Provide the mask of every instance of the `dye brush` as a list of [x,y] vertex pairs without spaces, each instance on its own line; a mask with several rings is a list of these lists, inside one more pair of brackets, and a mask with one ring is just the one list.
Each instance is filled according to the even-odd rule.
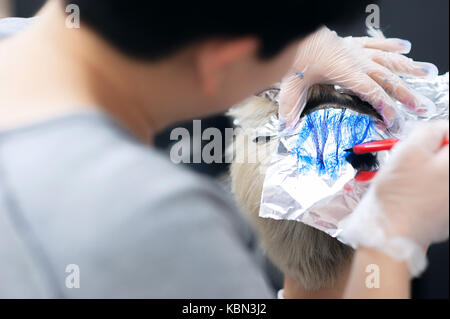
[[[398,139],[388,139],[384,140],[376,141],[356,145],[352,148],[345,151],[355,154],[357,156],[376,152],[383,151],[391,150],[399,141]],[[370,180],[375,177],[377,170],[373,171],[360,171],[355,175],[355,180],[361,182],[365,182]],[[449,145],[449,141],[446,137],[441,145],[444,146]]]
[[[353,152],[354,154],[358,155],[383,151],[391,150],[399,141],[398,139],[384,139],[386,140],[382,140],[364,143],[363,144],[355,145],[353,148],[345,150],[345,151],[349,152]],[[442,144],[442,146],[450,145],[449,144],[449,140],[445,139]]]

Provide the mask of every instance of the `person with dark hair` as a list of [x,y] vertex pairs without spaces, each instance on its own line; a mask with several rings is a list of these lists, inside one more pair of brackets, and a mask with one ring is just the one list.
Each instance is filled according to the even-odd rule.
[[[380,125],[392,126],[391,94],[412,109],[423,111],[426,107],[400,82],[396,73],[426,76],[436,73],[432,66],[412,61],[401,55],[409,51],[410,43],[397,39],[342,38],[322,25],[345,22],[364,12],[359,1],[297,1],[268,8],[260,5],[247,8],[238,2],[206,4],[108,0],[50,0],[33,20],[25,20],[21,26],[8,19],[0,22],[0,97],[0,297],[134,298],[274,298],[249,248],[253,240],[232,201],[213,183],[175,166],[147,144],[161,129],[179,121],[224,111],[234,104],[284,78],[280,115],[285,117],[287,125],[292,124],[302,102],[302,92],[318,82],[339,85],[368,102],[381,114]],[[440,216],[446,199],[440,190],[433,194],[436,204],[434,214]],[[434,175],[449,173],[444,168],[430,165]],[[425,176],[419,178],[430,185],[434,182]],[[318,48],[324,48],[327,54],[316,54]],[[409,169],[422,172],[416,164]],[[419,215],[413,206],[409,213]],[[80,28],[75,22],[80,13]],[[402,202],[408,199],[397,195]]]

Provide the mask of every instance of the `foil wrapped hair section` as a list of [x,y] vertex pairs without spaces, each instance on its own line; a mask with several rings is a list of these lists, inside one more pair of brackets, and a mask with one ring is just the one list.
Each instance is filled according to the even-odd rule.
[[[342,149],[356,143],[394,137],[402,137],[407,123],[449,118],[449,73],[433,79],[404,79],[409,86],[435,103],[436,107],[430,114],[419,115],[409,110],[398,101],[396,105],[399,116],[399,130],[392,132],[376,127],[366,118],[349,110],[343,112],[337,109],[326,109],[318,110],[300,119],[298,134],[283,136],[279,132],[278,118],[272,116],[266,124],[255,129],[255,136],[276,136],[278,143],[277,151],[272,156],[271,163],[266,172],[261,201],[259,217],[283,220],[295,220],[320,230],[338,239],[342,230],[338,226],[339,222],[353,212],[367,189],[368,183],[357,183],[354,178],[357,171],[351,164],[343,160]],[[277,91],[272,88],[260,95],[276,103]],[[376,153],[380,167],[389,159],[389,152]]]

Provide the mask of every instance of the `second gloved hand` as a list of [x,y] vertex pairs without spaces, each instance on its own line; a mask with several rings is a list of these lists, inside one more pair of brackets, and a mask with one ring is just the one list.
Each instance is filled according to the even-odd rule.
[[398,260],[406,261],[413,276],[419,275],[426,267],[425,251],[430,244],[442,241],[448,238],[449,234],[449,146],[443,146],[443,140],[448,140],[449,126],[448,121],[436,121],[422,124],[404,140],[394,147],[390,160],[376,175],[368,191],[354,212],[348,217],[339,223],[339,228],[343,229],[340,238],[355,247],[362,246],[376,249]]
[[410,51],[411,46],[408,41],[397,39],[371,38],[367,37],[355,38],[350,37],[346,38],[339,37],[336,33],[324,27],[301,41],[294,64],[288,74],[281,83],[280,102],[280,118],[285,124],[286,128],[290,128],[295,125],[306,103],[307,91],[312,85],[317,83],[338,85],[344,89],[350,91],[373,106],[383,117],[385,126],[390,127],[394,124],[396,114],[392,97],[403,103],[406,107],[419,113],[432,112],[435,104],[428,99],[412,91],[399,76],[428,77],[435,77],[438,73],[437,67],[429,63],[416,62],[402,55]]

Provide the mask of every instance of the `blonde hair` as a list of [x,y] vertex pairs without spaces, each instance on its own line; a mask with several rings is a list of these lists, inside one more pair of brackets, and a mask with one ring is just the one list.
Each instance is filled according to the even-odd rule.
[[[237,156],[244,160],[233,162],[231,166],[231,178],[232,190],[240,207],[248,216],[259,236],[262,246],[271,260],[284,274],[289,276],[305,289],[309,291],[332,287],[351,260],[353,250],[323,232],[296,221],[288,220],[277,220],[259,217],[259,211],[263,184],[266,170],[270,164],[270,154],[264,157],[258,156],[258,161],[248,161],[248,157],[255,158],[254,154],[259,152],[258,148],[267,147],[273,152],[277,148],[278,140],[271,140],[263,144],[255,143],[249,135],[247,130],[241,130],[236,137],[234,148]],[[248,126],[256,127],[265,123],[269,117],[277,112],[277,106],[266,99],[261,97],[252,97],[239,106],[232,109],[228,114]],[[322,90],[319,86],[315,90]]]

